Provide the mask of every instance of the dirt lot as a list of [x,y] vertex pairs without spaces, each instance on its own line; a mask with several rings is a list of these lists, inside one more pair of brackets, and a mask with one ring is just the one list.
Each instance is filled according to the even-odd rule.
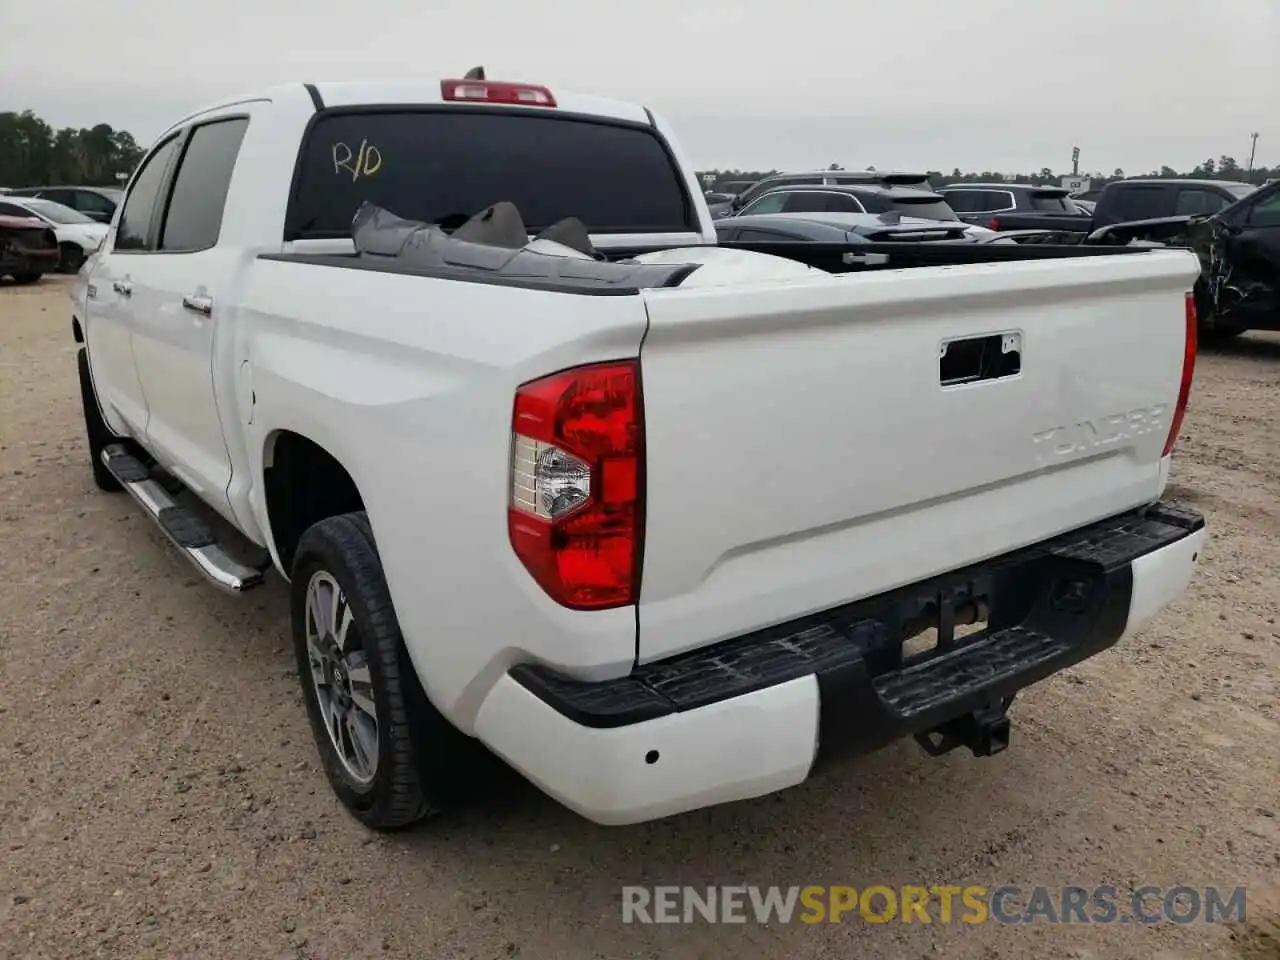
[[[854,761],[784,794],[632,828],[593,827],[516,780],[485,806],[389,839],[369,834],[341,811],[317,767],[288,646],[285,592],[278,578],[249,598],[231,598],[202,585],[124,496],[97,493],[89,476],[75,381],[66,281],[47,280],[34,288],[0,288],[0,957],[457,958],[785,957],[1136,958],[1280,957],[1280,710],[1280,337],[1249,335],[1225,350],[1203,354],[1171,492],[1208,513],[1212,537],[1190,592],[1139,637],[1033,689],[1015,705],[1014,745],[989,761],[958,753],[933,761],[908,742]],[[626,926],[619,922],[622,884],[985,884],[1248,886],[1247,925],[1057,926],[843,924]]]

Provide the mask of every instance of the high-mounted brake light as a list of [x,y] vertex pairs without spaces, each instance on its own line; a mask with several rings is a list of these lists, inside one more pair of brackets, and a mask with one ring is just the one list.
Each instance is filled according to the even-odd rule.
[[442,98],[447,101],[467,101],[485,103],[556,107],[555,98],[547,87],[539,85],[471,79],[448,79],[441,82]]
[[1185,296],[1185,324],[1184,351],[1179,391],[1162,457],[1167,456],[1172,452],[1178,437],[1188,402],[1193,379],[1197,353],[1197,340],[1198,322],[1195,295],[1188,291]]
[[626,361],[577,367],[521,386],[516,393],[512,422],[511,497],[508,512],[509,536],[513,549],[533,578],[558,604],[575,609],[601,609],[634,604],[638,597],[643,528],[643,480],[644,426],[638,361]]

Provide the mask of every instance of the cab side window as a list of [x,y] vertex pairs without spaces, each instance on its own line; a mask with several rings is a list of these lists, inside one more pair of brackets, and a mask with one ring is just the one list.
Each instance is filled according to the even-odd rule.
[[177,149],[179,138],[175,135],[154,151],[146,161],[126,196],[118,225],[114,249],[123,252],[143,252],[154,249],[152,234],[152,224],[159,202],[167,171]]
[[114,213],[115,206],[107,199],[93,192],[81,190],[74,193],[74,204],[66,204],[76,209],[91,214],[100,214],[109,215]]
[[1174,214],[1178,216],[1189,215],[1212,214],[1225,207],[1228,202],[1225,198],[1218,194],[1207,190],[1192,188],[1184,188],[1179,191]]
[[159,249],[172,252],[196,252],[214,247],[218,241],[226,199],[234,167],[248,123],[248,118],[234,118],[206,123],[192,129],[178,168],[159,240]]
[[1270,195],[1253,203],[1247,214],[1246,222],[1249,226],[1274,228],[1280,226],[1280,191],[1273,191]]
[[767,194],[753,203],[742,212],[746,214],[761,214],[781,212],[790,194],[780,191],[775,193]]
[[980,212],[984,209],[982,194],[976,191],[966,190],[948,190],[943,195],[946,200],[957,213],[969,213]]

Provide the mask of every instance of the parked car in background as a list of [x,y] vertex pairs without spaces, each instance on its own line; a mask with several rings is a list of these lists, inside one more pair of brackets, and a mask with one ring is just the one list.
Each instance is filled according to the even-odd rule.
[[53,231],[40,219],[30,216],[13,216],[0,214],[0,279],[8,275],[21,284],[34,283],[58,264],[58,245]]
[[[868,182],[823,185],[795,184],[757,193],[754,199],[739,210],[733,217],[779,213],[807,213],[896,214],[928,221],[961,222],[955,212],[939,194],[927,190]],[[965,223],[965,231],[972,237],[990,234],[990,229]]]
[[800,241],[854,243],[877,243],[899,241],[965,241],[968,237],[966,225],[958,221],[936,221],[881,214],[825,212],[821,213],[779,213],[754,215],[746,214],[716,221],[716,231],[719,241]]
[[1201,275],[1195,287],[1198,313],[1204,333],[1217,337],[1232,337],[1248,329],[1280,330],[1280,182],[1252,192],[1210,217],[1192,221],[1188,228],[1189,244],[1201,259]]
[[1099,194],[1093,220],[1093,228],[1098,229],[1116,223],[1171,217],[1216,214],[1257,190],[1257,185],[1242,182],[1218,180],[1134,178],[1108,183]]
[[1091,200],[1080,199],[1072,195],[1071,199],[1075,206],[1081,210],[1091,215],[1095,212],[1096,202]]
[[17,188],[10,191],[10,196],[20,196],[47,199],[61,204],[86,215],[101,223],[110,223],[122,195],[122,190],[116,187],[98,186],[60,185]]
[[84,260],[96,250],[106,235],[109,228],[107,224],[100,223],[85,215],[48,199],[16,196],[6,196],[0,199],[0,215],[19,217],[35,217],[54,231],[59,250],[58,268],[64,272],[76,273]]
[[709,192],[706,196],[707,203],[711,214],[714,219],[732,212],[732,203],[734,198],[754,185],[758,181],[750,180],[731,180],[717,184],[713,192]]
[[824,171],[779,173],[763,178],[736,195],[724,215],[742,211],[764,193],[783,187],[807,185],[876,185],[884,187],[905,187],[927,190],[932,189],[927,174],[921,173],[886,171]]
[[1071,199],[1067,190],[1057,187],[1015,183],[955,183],[941,186],[936,190],[965,222],[981,225],[993,230],[1028,230],[1037,229],[1090,231],[1093,222],[1091,215],[1081,210]]

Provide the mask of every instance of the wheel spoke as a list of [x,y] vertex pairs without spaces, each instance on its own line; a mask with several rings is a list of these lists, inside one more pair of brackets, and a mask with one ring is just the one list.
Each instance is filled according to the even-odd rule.
[[329,697],[329,711],[327,721],[334,744],[340,755],[345,755],[343,732],[345,712],[337,703],[335,698]]
[[350,693],[352,702],[358,710],[376,722],[377,711],[372,684],[370,669],[361,652],[352,656],[348,662],[347,674],[350,684]]
[[314,632],[317,638],[323,638],[326,632],[319,597],[320,585],[316,584],[308,593],[307,602],[307,609],[310,622],[308,632],[309,638],[312,632],[310,627],[314,627]]
[[371,776],[375,769],[378,749],[376,725],[357,711],[349,711],[346,718],[346,724],[355,760],[365,777]]
[[328,595],[323,598],[326,617],[326,635],[332,638],[336,638],[336,633],[342,596],[336,582],[329,580],[324,584]]
[[349,630],[353,622],[353,614],[350,604],[346,602],[340,591],[335,591],[335,621],[337,625],[335,637],[338,648],[344,652],[348,649],[347,639]]

